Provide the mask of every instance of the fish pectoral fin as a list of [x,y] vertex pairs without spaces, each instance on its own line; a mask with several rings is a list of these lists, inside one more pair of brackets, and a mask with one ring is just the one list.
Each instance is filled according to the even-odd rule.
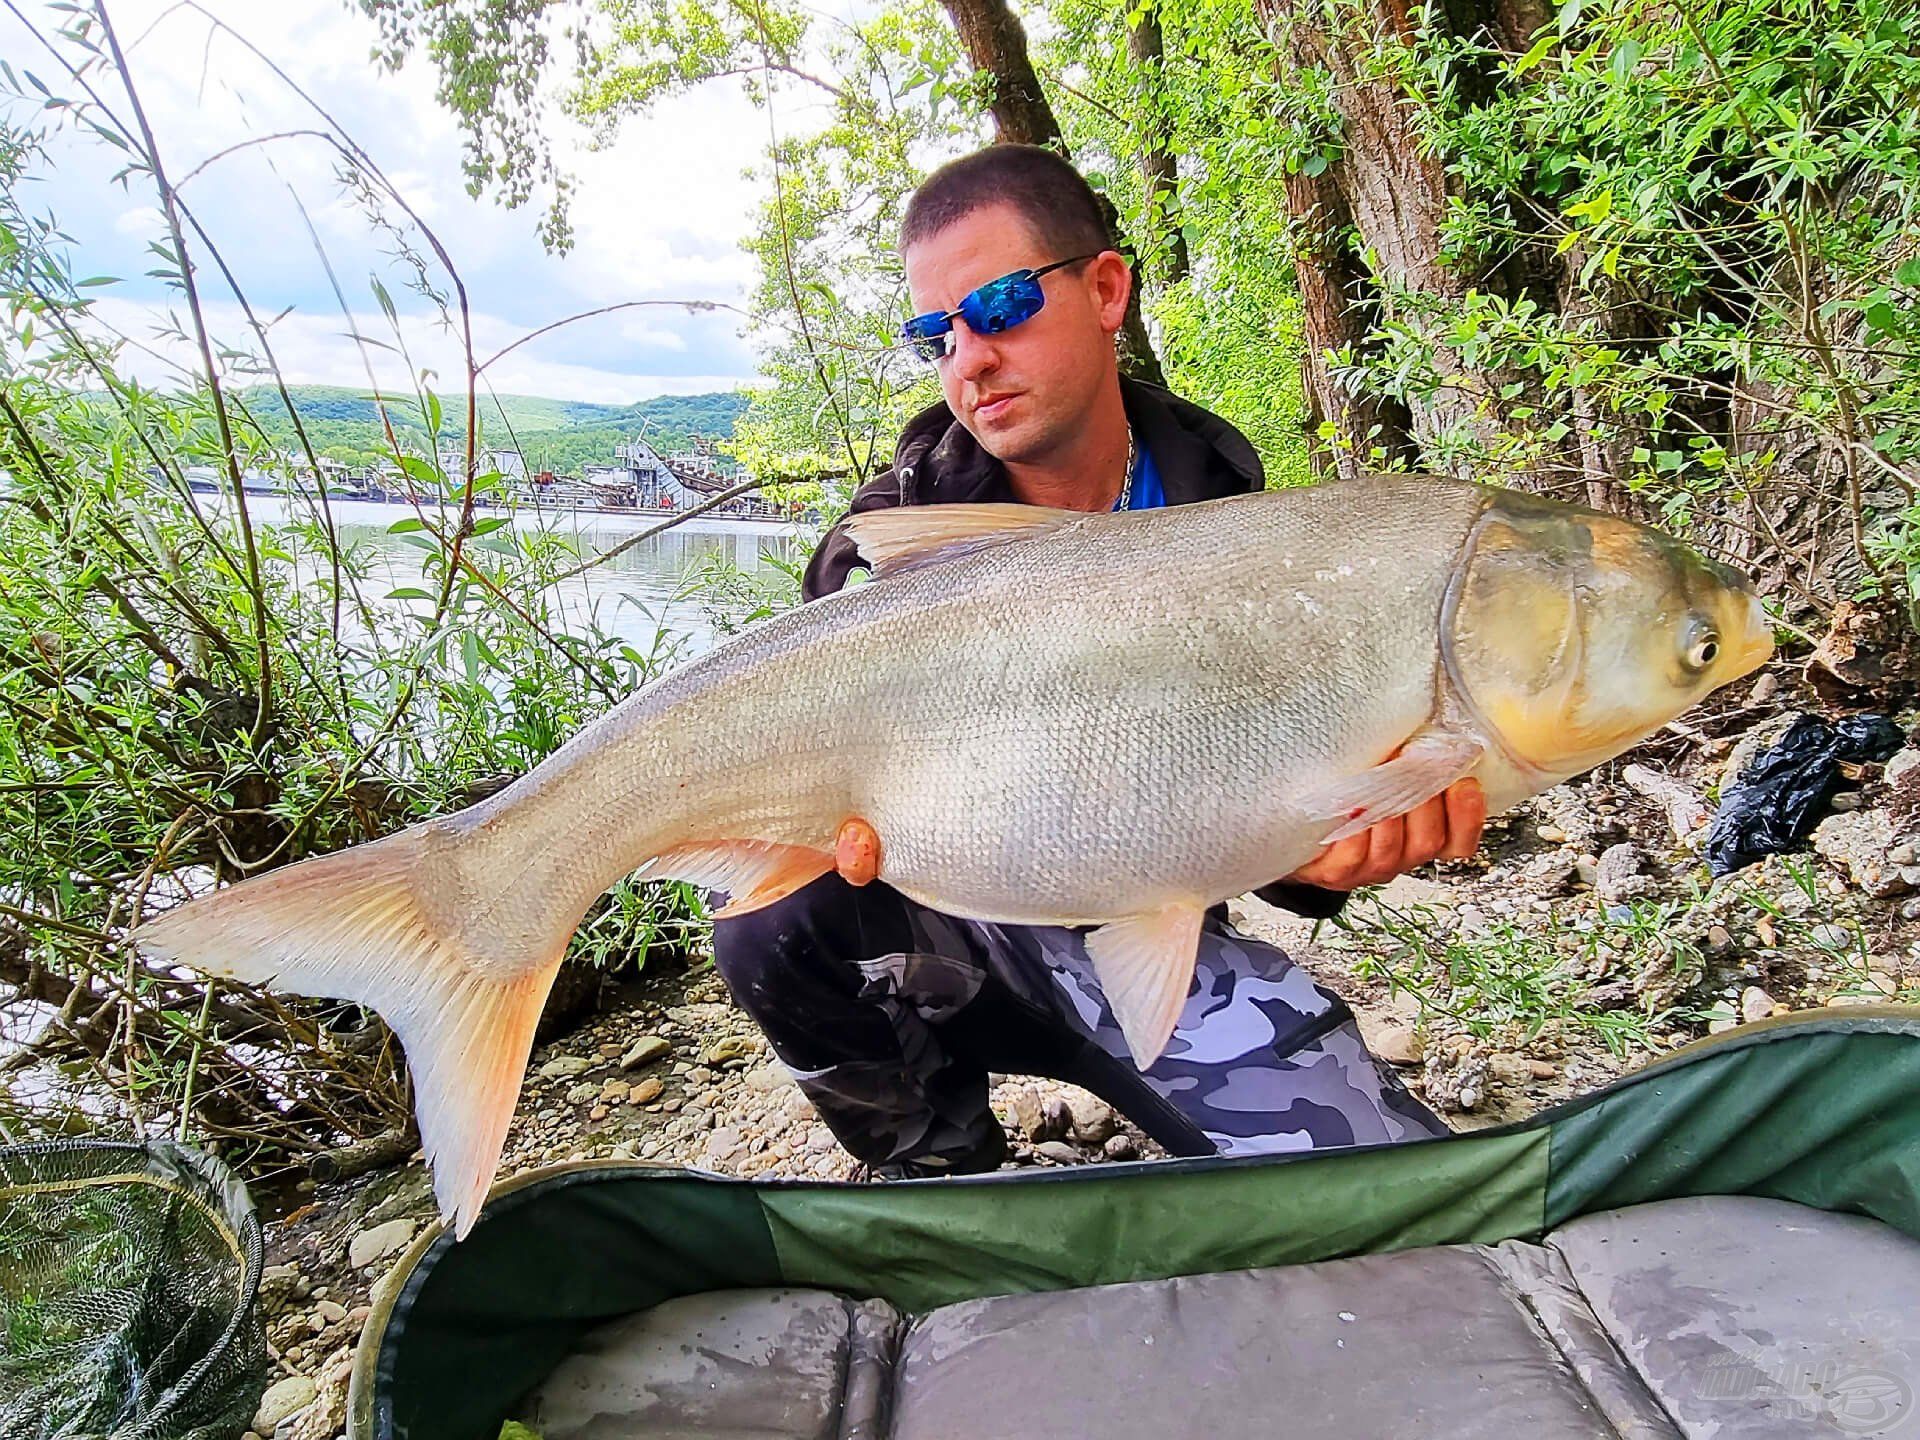
[[806,846],[754,840],[713,840],[685,844],[661,853],[642,870],[650,878],[675,878],[727,893],[731,902],[715,913],[714,918],[732,918],[752,912],[787,896],[835,868],[834,853]]
[[1084,512],[1008,503],[985,504],[945,504],[870,511],[851,516],[844,524],[875,578],[888,577],[1025,538],[1049,533],[1072,521],[1086,518]]
[[1415,808],[1471,772],[1486,752],[1483,742],[1461,732],[1435,729],[1419,732],[1392,758],[1357,776],[1336,783],[1309,795],[1302,803],[1310,818],[1335,825],[1321,842],[1330,845]]
[[1086,946],[1103,993],[1116,1018],[1139,1069],[1148,1069],[1164,1051],[1189,991],[1194,970],[1205,906],[1185,902],[1130,916],[1097,928],[1086,937]]

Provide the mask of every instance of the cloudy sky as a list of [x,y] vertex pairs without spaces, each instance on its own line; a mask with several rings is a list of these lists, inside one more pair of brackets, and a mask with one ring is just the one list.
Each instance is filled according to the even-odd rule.
[[[573,252],[561,259],[545,254],[535,234],[535,209],[510,210],[465,195],[456,127],[432,100],[433,73],[422,63],[390,76],[369,62],[374,27],[340,0],[202,1],[276,60],[359,140],[449,249],[467,284],[483,355],[570,313],[629,300],[702,300],[743,303],[753,266],[741,247],[759,191],[746,174],[768,142],[768,114],[751,106],[737,83],[720,82],[626,126],[613,146],[593,152],[584,135],[559,121],[558,160],[576,178]],[[371,291],[369,274],[381,273],[403,317],[404,340],[415,365],[436,369],[442,389],[460,388],[458,352],[352,202],[339,193],[332,154],[320,141],[293,139],[242,150],[183,180],[203,160],[250,137],[316,126],[316,117],[253,57],[200,16],[162,0],[109,0],[134,73],[170,173],[234,267],[258,314],[287,313],[273,327],[274,348],[290,380],[365,387],[366,371],[293,196],[303,201],[361,331],[391,344],[394,336]],[[755,361],[738,316],[656,307],[575,324],[518,349],[488,371],[496,391],[612,403],[731,387],[754,376]],[[159,381],[179,348],[154,335],[169,300],[143,249],[165,229],[150,193],[112,183],[117,151],[69,135],[56,144],[56,166],[22,195],[31,212],[54,214],[75,242],[75,274],[125,276],[125,284],[94,292],[101,315],[162,354],[127,357],[127,369]],[[50,76],[56,70],[15,19],[0,11],[0,57]],[[246,335],[231,299],[209,304],[216,330],[237,343]],[[377,349],[372,358],[382,385],[405,385],[405,361]],[[222,294],[217,274],[202,269],[203,295]]]

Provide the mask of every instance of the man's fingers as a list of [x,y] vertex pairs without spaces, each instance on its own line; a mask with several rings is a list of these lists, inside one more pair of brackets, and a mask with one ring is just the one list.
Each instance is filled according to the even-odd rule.
[[1368,832],[1363,832],[1328,847],[1317,857],[1288,878],[1299,883],[1314,885],[1329,889],[1344,890],[1355,888],[1357,877],[1366,860],[1369,848]]
[[1447,808],[1443,796],[1435,796],[1417,807],[1406,816],[1406,834],[1403,869],[1412,869],[1432,861],[1442,853],[1449,841],[1449,824]]
[[1407,868],[1404,859],[1407,841],[1407,822],[1405,816],[1396,816],[1373,825],[1366,833],[1369,842],[1368,851],[1357,885],[1383,884]]
[[880,849],[878,835],[868,822],[856,817],[844,822],[837,833],[835,852],[836,869],[846,882],[855,886],[866,885],[876,878],[880,864]]
[[1470,858],[1479,848],[1487,815],[1486,795],[1476,779],[1465,779],[1451,786],[1444,794],[1446,817],[1447,842],[1438,858],[1456,860]]

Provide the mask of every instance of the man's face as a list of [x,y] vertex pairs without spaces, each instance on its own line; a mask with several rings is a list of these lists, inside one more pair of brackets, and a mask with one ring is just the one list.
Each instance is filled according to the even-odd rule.
[[[1113,338],[1124,316],[1130,278],[1125,262],[1110,250],[1095,260],[1053,272],[1040,280],[1046,296],[1044,307],[1031,318],[996,335],[976,335],[960,317],[953,320],[952,351],[936,365],[948,407],[983,447],[1002,462],[1037,463],[1071,443],[1084,425],[1101,386],[1116,368]],[[911,246],[903,256],[914,313],[949,312],[972,289],[1018,269],[1037,268],[1068,256],[1051,254],[1011,206],[984,207]]]

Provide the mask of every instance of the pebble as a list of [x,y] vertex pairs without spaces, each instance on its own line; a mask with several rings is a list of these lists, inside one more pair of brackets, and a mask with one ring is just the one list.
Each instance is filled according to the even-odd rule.
[[297,1375],[285,1378],[268,1388],[261,1398],[253,1419],[253,1431],[263,1434],[271,1434],[281,1421],[303,1409],[318,1396],[318,1387],[312,1379],[305,1376]]
[[626,1101],[631,1091],[631,1082],[620,1079],[610,1079],[601,1087],[600,1098],[603,1102],[622,1103]]
[[356,1270],[362,1269],[404,1248],[413,1237],[414,1223],[406,1219],[395,1219],[368,1228],[355,1235],[349,1245],[349,1263]]
[[769,1063],[747,1072],[743,1082],[748,1089],[760,1093],[774,1093],[795,1083],[790,1073],[779,1063]]
[[322,1299],[314,1307],[314,1315],[328,1324],[338,1323],[349,1318],[346,1307],[333,1300]]
[[623,1070],[631,1070],[643,1067],[659,1060],[671,1053],[671,1043],[659,1035],[647,1035],[636,1040],[621,1057],[620,1065]]
[[1607,847],[1600,855],[1593,884],[1595,892],[1603,902],[1617,903],[1643,897],[1654,888],[1654,881],[1644,873],[1647,857],[1637,845],[1625,842]]
[[1112,1108],[1103,1101],[1082,1092],[1073,1092],[1066,1101],[1071,1118],[1072,1135],[1076,1140],[1090,1144],[1102,1144],[1119,1129],[1119,1121]]
[[1107,1138],[1103,1147],[1104,1156],[1108,1161],[1121,1162],[1136,1159],[1138,1155],[1138,1148],[1132,1137],[1124,1133],[1115,1133]]
[[563,1079],[574,1078],[593,1067],[593,1062],[584,1057],[572,1055],[563,1055],[549,1060],[540,1066],[537,1073],[541,1078],[552,1079]]
[[1741,1021],[1749,1024],[1773,1015],[1776,1002],[1766,990],[1758,986],[1748,986],[1742,992],[1740,998]]
[[1041,1142],[1034,1147],[1037,1154],[1056,1163],[1070,1165],[1082,1163],[1084,1157],[1072,1146],[1061,1141],[1051,1140]]
[[757,1053],[758,1044],[746,1036],[732,1035],[716,1041],[705,1050],[700,1057],[703,1064],[717,1067],[745,1061]]
[[628,1103],[632,1105],[644,1105],[656,1100],[664,1091],[664,1084],[658,1077],[648,1077],[632,1087],[628,1096]]
[[1033,1134],[1034,1140],[1058,1140],[1069,1133],[1072,1125],[1072,1114],[1064,1099],[1058,1096],[1049,1096],[1042,1101],[1042,1124]]
[[1812,927],[1808,934],[1810,942],[1824,949],[1839,951],[1851,948],[1854,942],[1854,933],[1847,928],[1827,921]]
[[1039,1132],[1044,1122],[1041,1098],[1031,1085],[1020,1084],[1008,1087],[1005,1093],[1005,1099],[1012,1122],[1021,1134],[1036,1140],[1041,1138]]

